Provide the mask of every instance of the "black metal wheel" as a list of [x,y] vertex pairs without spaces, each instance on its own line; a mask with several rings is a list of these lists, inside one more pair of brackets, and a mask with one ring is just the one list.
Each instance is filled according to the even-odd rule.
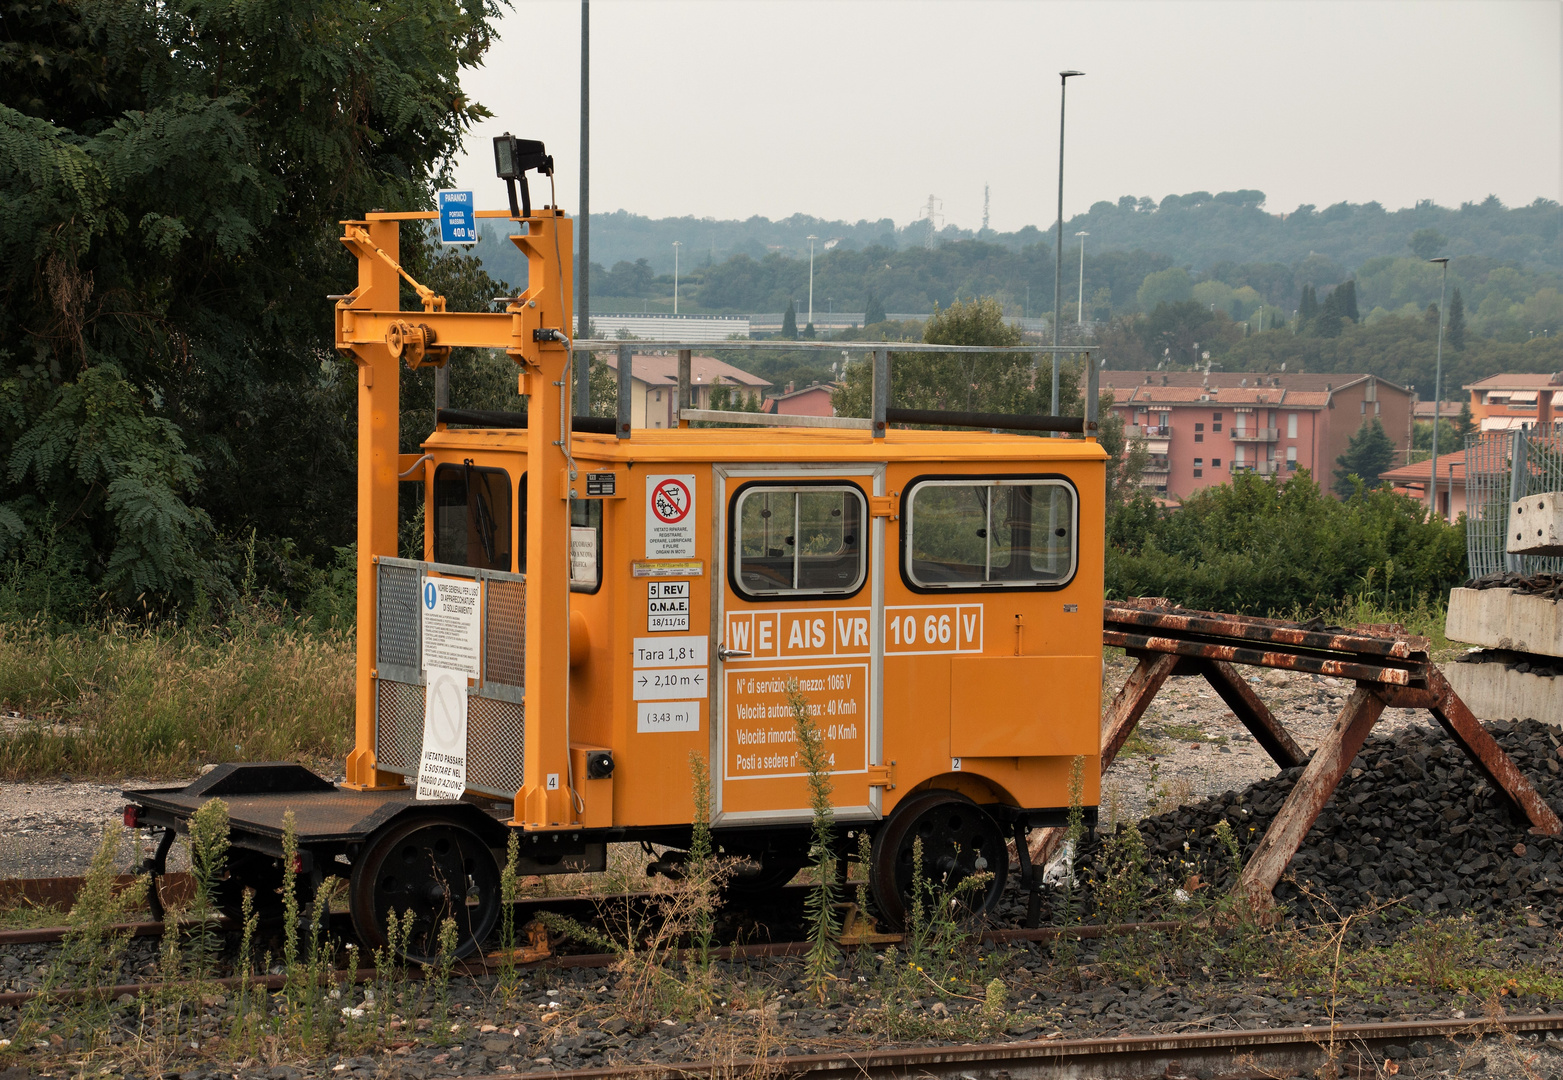
[[[979,916],[994,908],[1003,891],[1008,871],[1008,852],[1003,830],[988,813],[965,796],[949,790],[931,789],[914,793],[899,804],[873,839],[870,884],[873,898],[886,924],[904,929],[913,899],[915,844],[922,840],[922,878],[931,885],[935,902],[959,904],[961,919]],[[991,875],[986,884],[960,890],[960,885],[980,872]]]
[[404,820],[371,839],[352,866],[349,902],[353,926],[367,951],[390,945],[386,926],[393,909],[400,921],[410,917],[413,924],[404,949],[400,940],[394,944],[408,962],[431,963],[438,959],[441,926],[448,917],[455,919],[457,930],[456,958],[475,954],[494,927],[500,912],[500,866],[486,842],[464,823],[441,815]]

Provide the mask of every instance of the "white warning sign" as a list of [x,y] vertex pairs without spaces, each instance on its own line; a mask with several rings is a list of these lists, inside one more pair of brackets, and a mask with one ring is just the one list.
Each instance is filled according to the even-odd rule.
[[696,553],[694,501],[695,474],[651,475],[647,477],[646,536],[645,557],[649,559],[672,559],[693,558]]
[[647,632],[689,631],[690,626],[690,583],[686,581],[648,582]]
[[415,797],[419,800],[460,800],[465,788],[467,745],[467,674],[461,671],[432,668],[426,671],[426,696],[423,741]]
[[598,563],[597,530],[593,527],[571,526],[570,531],[570,577],[572,586],[583,586],[589,589],[595,589],[598,584]]
[[480,622],[482,585],[477,582],[423,576],[421,593],[422,637],[421,666],[430,674],[435,669],[459,671],[474,677],[479,677]]

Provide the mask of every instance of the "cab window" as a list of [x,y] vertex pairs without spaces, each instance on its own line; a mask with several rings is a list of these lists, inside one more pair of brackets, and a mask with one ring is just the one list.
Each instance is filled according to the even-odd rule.
[[570,586],[572,591],[594,593],[599,589],[601,582],[603,526],[603,501],[599,499],[572,500],[570,504]]
[[1076,558],[1077,505],[1073,488],[1066,481],[1032,477],[927,479],[913,484],[905,501],[903,536],[903,573],[909,585],[918,590],[1050,587],[1062,585],[1073,576]]
[[733,547],[734,585],[738,592],[752,597],[787,595],[830,595],[856,592],[864,580],[866,565],[863,526],[866,519],[866,503],[860,490],[851,485],[779,486],[757,484],[745,486],[737,495],[733,512]]
[[433,491],[434,541],[433,546],[434,562],[509,572],[512,565],[512,492],[508,473],[502,469],[475,466],[469,461],[462,464],[440,464],[435,472]]

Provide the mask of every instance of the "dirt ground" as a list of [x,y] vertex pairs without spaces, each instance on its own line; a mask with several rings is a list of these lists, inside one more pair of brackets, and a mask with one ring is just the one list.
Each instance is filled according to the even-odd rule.
[[[1202,677],[1180,677],[1168,680],[1140,722],[1137,733],[1103,779],[1100,819],[1103,823],[1139,818],[1245,786],[1276,774],[1278,768]],[[1332,726],[1355,685],[1348,680],[1256,668],[1237,668],[1305,752],[1311,752]],[[1421,710],[1386,709],[1374,730],[1387,734],[1409,725],[1433,723],[1430,714]],[[1120,655],[1107,659],[1103,696],[1104,708],[1134,669],[1136,661]]]
[[[1275,765],[1202,678],[1169,679],[1141,722],[1139,738],[1133,739],[1104,779],[1100,813],[1102,823],[1131,819],[1248,785],[1277,772]],[[182,782],[127,779],[119,782],[39,781],[0,783],[0,877],[40,877],[83,874],[97,848],[105,822],[119,818],[123,806],[122,787],[174,786]],[[1239,668],[1300,745],[1310,752],[1332,725],[1353,684],[1332,678]],[[1107,660],[1103,701],[1109,701],[1133,669],[1134,661],[1120,655]],[[1425,712],[1389,709],[1382,715],[1379,730],[1431,721]],[[123,869],[131,869],[140,859],[128,841],[119,858]],[[181,859],[181,848],[176,846],[172,861]]]

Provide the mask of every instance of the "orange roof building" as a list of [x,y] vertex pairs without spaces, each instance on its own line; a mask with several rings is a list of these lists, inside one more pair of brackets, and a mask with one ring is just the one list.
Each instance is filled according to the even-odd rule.
[[1285,478],[1306,467],[1322,485],[1329,485],[1339,455],[1362,425],[1377,417],[1402,458],[1411,449],[1413,393],[1407,388],[1367,374],[1268,374],[1233,372],[1102,371],[1100,384],[1114,392],[1114,410],[1122,416],[1130,435],[1145,438],[1151,461],[1141,483],[1160,496],[1178,497],[1228,480],[1235,472],[1253,472]]
[[[1466,474],[1464,453],[1441,454],[1438,460],[1438,475],[1437,504],[1439,516],[1451,522],[1467,511]],[[1396,492],[1410,496],[1426,504],[1429,473],[1431,460],[1424,460],[1395,468],[1381,474],[1380,480],[1389,483]]]
[[1563,416],[1563,372],[1549,374],[1497,374],[1464,386],[1470,394],[1470,405],[1473,423],[1478,431],[1499,431],[1548,423]]
[[[678,357],[676,353],[633,354],[631,361],[632,395],[631,421],[635,428],[677,428]],[[733,388],[731,401],[735,404],[740,400],[757,404],[769,381],[709,356],[695,355],[691,357],[691,388],[692,408],[710,408],[712,387],[726,385]],[[613,352],[597,353],[611,370],[617,371],[617,354]]]

